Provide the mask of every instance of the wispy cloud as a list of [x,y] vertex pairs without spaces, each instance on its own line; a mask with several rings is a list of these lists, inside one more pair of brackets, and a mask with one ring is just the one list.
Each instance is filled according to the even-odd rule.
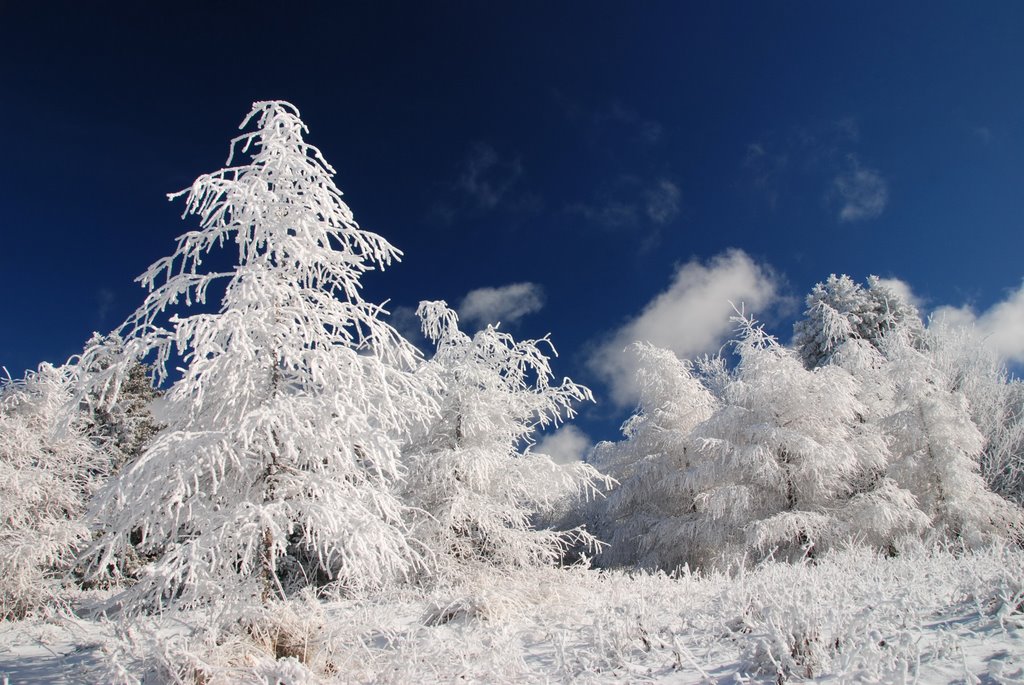
[[856,156],[852,154],[848,156],[848,166],[833,179],[833,191],[840,203],[838,218],[843,222],[853,222],[876,218],[882,214],[888,202],[888,184],[878,171],[863,167]]
[[656,228],[670,223],[679,215],[682,193],[673,181],[663,178],[646,181],[634,176],[622,175],[609,188],[604,190],[591,202],[578,202],[567,205],[564,211],[581,216],[589,222],[607,229],[624,229],[641,227],[645,225]]
[[595,119],[598,123],[609,122],[627,126],[642,143],[654,144],[660,141],[664,133],[662,125],[657,121],[643,117],[636,111],[623,105],[619,102],[614,102],[604,110],[599,110],[595,115]]
[[984,344],[1008,361],[1024,365],[1024,282],[1021,287],[1009,293],[1005,299],[978,314],[972,307],[965,305],[960,307],[946,306],[936,309],[932,314],[932,320],[949,325],[957,325],[973,327],[983,336]]
[[544,292],[540,285],[528,282],[521,282],[498,287],[484,287],[470,291],[462,300],[457,309],[460,319],[467,324],[475,324],[482,326],[499,322],[510,324],[529,314],[539,311],[544,306]]
[[522,174],[522,164],[518,159],[502,160],[492,146],[486,143],[476,143],[462,164],[456,186],[475,202],[478,208],[489,210],[495,208],[503,199]]
[[647,217],[653,222],[660,225],[669,223],[679,212],[679,204],[681,195],[678,186],[669,180],[661,179],[645,191],[646,205],[645,209]]
[[777,207],[782,190],[782,185],[785,173],[789,164],[789,159],[786,154],[773,151],[769,152],[764,143],[756,142],[748,145],[747,152],[742,163],[743,169],[749,174],[754,188],[767,199],[769,205],[773,210]]
[[970,130],[972,136],[983,145],[988,146],[994,141],[994,135],[991,129],[986,126],[973,126]]
[[450,224],[462,216],[475,215],[501,210],[516,212],[533,212],[541,205],[540,198],[521,189],[521,180],[524,175],[524,165],[518,156],[499,153],[494,146],[486,142],[476,142],[469,150],[457,166],[454,180],[447,185],[445,196],[432,207],[432,215],[443,223]]
[[565,208],[567,212],[581,216],[589,222],[608,229],[617,229],[638,226],[640,214],[636,204],[624,202],[616,199],[608,199],[601,203],[590,204],[586,203],[572,203]]
[[769,267],[757,263],[743,251],[734,249],[718,255],[705,263],[693,260],[679,267],[667,289],[646,304],[640,313],[612,334],[596,348],[589,361],[592,369],[610,384],[613,401],[620,405],[627,405],[636,399],[634,380],[637,359],[626,348],[636,341],[645,341],[673,351],[682,358],[708,352],[716,352],[730,335],[732,328],[730,318],[734,313],[731,303],[739,307],[742,303],[749,312],[762,312],[782,302],[780,280]]
[[793,201],[796,188],[822,187],[826,206],[833,208],[838,206],[836,216],[840,222],[852,222],[877,218],[885,210],[889,197],[888,182],[880,171],[863,165],[856,151],[861,138],[859,122],[855,117],[844,117],[824,124],[794,127],[784,134],[770,133],[749,144],[740,165],[744,176],[756,192],[764,198],[772,209],[778,208],[783,201]]
[[114,293],[111,289],[103,287],[96,291],[96,302],[97,306],[96,313],[96,319],[99,324],[105,324],[110,314],[116,298]]
[[548,455],[555,462],[561,464],[570,464],[582,461],[594,443],[582,430],[572,425],[565,425],[552,433],[545,435],[532,450],[537,453]]
[[561,91],[556,90],[551,92],[554,101],[568,119],[585,127],[587,133],[595,139],[609,137],[616,138],[628,142],[655,145],[664,138],[664,126],[659,122],[643,115],[635,109],[619,101],[614,101],[600,106],[587,106]]

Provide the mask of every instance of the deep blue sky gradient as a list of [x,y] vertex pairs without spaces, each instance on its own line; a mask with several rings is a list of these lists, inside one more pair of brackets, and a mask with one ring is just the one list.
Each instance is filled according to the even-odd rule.
[[[164,195],[189,185],[195,176],[223,166],[229,141],[254,99],[288,99],[297,105],[361,225],[384,235],[407,254],[403,264],[366,280],[368,296],[408,307],[425,298],[457,302],[471,289],[530,280],[544,287],[547,306],[512,327],[521,337],[549,333],[562,353],[555,370],[607,393],[586,362],[588,351],[666,287],[676,265],[736,247],[774,269],[796,301],[829,272],[900,277],[929,303],[987,307],[1021,285],[1024,205],[1024,3],[988,3],[528,2],[145,3],[0,3],[0,234],[2,238],[0,361],[16,376],[41,361],[60,361],[79,350],[91,331],[115,328],[144,297],[132,278],[172,249],[174,237],[191,227]],[[841,222],[831,180],[853,162],[884,177],[889,199],[879,217]],[[679,189],[678,212],[660,226],[640,212],[646,188],[665,180]],[[622,413],[606,405],[585,410],[582,425],[594,437],[613,438]],[[478,177],[494,194],[473,194],[459,179],[489,154],[495,161]],[[640,211],[615,223],[584,209],[607,207],[610,200]],[[794,311],[766,312],[774,331],[788,339]]]

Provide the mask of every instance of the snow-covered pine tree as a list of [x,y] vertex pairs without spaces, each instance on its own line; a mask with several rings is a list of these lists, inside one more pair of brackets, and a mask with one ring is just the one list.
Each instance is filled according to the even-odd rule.
[[416,526],[416,538],[433,553],[434,567],[429,570],[443,580],[455,579],[474,567],[509,569],[557,563],[568,545],[596,546],[596,541],[584,528],[562,531],[535,528],[533,517],[567,496],[589,496],[610,483],[588,464],[558,465],[547,456],[530,450],[535,430],[574,415],[573,403],[593,399],[588,389],[567,379],[553,385],[549,359],[541,345],[551,347],[548,339],[520,341],[490,325],[471,337],[459,330],[457,315],[441,301],[421,303],[418,310],[425,334],[438,347],[428,369],[443,380],[444,388],[439,397],[440,414],[410,446],[406,456],[408,475],[405,490],[407,500],[423,512]]
[[[434,411],[429,387],[411,371],[421,360],[414,348],[380,318],[381,307],[362,299],[359,281],[365,272],[387,266],[401,254],[381,236],[359,228],[332,179],[334,171],[317,149],[303,140],[306,129],[295,107],[285,101],[256,102],[240,128],[256,127],[233,140],[227,168],[199,177],[187,192],[187,214],[198,215],[200,227],[180,236],[173,254],[154,263],[138,280],[151,292],[122,328],[127,360],[154,355],[157,379],[165,378],[172,353],[180,354],[184,369],[165,395],[161,418],[167,428],[98,495],[93,515],[100,535],[82,559],[89,574],[103,574],[134,537],[143,552],[155,556],[123,598],[133,610],[172,599],[180,605],[217,601],[242,606],[287,594],[291,586],[334,580],[343,588],[376,587],[408,572],[418,560],[403,519],[403,506],[394,494],[401,436]],[[203,263],[208,253],[233,243],[238,263],[224,270],[207,270]],[[202,304],[223,285],[217,311],[168,315],[179,302]],[[250,155],[248,162],[230,166],[237,153]]]
[[[79,392],[82,404],[90,417],[87,432],[111,459],[113,472],[138,457],[161,428],[153,415],[153,404],[158,395],[152,384],[150,366],[133,359],[124,360],[124,342],[117,333],[103,336],[97,333],[87,342],[84,356],[90,365],[79,373]],[[122,372],[123,378],[107,371]]]
[[833,355],[849,339],[863,340],[877,347],[884,335],[898,327],[918,343],[924,332],[917,309],[876,276],[868,276],[866,288],[854,282],[849,276],[832,274],[824,283],[817,283],[807,297],[804,318],[794,325],[793,345],[808,368],[815,368],[829,362]]
[[83,520],[87,501],[97,483],[106,475],[109,459],[88,436],[88,416],[77,410],[72,400],[78,368],[72,363],[57,367],[45,363],[18,380],[7,379],[0,384],[0,620],[19,618],[30,612],[52,609],[61,603],[63,595],[61,579],[70,567],[77,549],[88,540],[89,530]]

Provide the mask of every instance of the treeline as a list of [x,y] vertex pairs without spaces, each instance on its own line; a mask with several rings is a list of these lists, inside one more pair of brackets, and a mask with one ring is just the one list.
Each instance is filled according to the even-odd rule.
[[[150,294],[119,330],[91,339],[79,358],[3,383],[0,401],[0,616],[13,618],[60,605],[79,587],[114,588],[108,605],[132,613],[168,607],[211,607],[235,621],[308,589],[337,597],[407,585],[451,583],[470,576],[593,558],[600,565],[666,569],[727,567],[766,558],[799,560],[841,545],[864,544],[898,555],[907,545],[939,540],[969,547],[1021,536],[1024,493],[1024,390],[964,331],[924,325],[914,307],[876,279],[861,287],[846,277],[832,277],[812,291],[792,348],[783,346],[749,318],[738,317],[734,360],[711,356],[684,362],[666,351],[638,344],[640,404],[618,443],[600,443],[587,463],[561,465],[531,449],[536,430],[572,417],[576,403],[593,400],[587,387],[552,376],[548,339],[519,341],[491,326],[469,336],[444,302],[422,302],[417,314],[436,351],[427,360],[388,323],[380,306],[362,299],[360,277],[401,257],[384,238],[359,227],[332,180],[334,170],[305,139],[306,127],[288,102],[259,102],[246,118],[224,169],[201,176],[182,194],[199,227],[180,236],[174,252],[139,276]],[[234,266],[210,272],[203,261],[215,250],[237,251]]]
[[971,548],[997,540],[1021,540],[1024,489],[1024,389],[971,331],[934,322],[926,328],[914,306],[875,277],[862,287],[846,276],[832,276],[808,294],[804,316],[795,326],[793,347],[783,346],[752,319],[737,315],[732,368],[720,356],[681,361],[668,351],[638,344],[640,408],[624,425],[622,442],[598,444],[592,460],[596,468],[620,481],[609,497],[578,514],[610,548],[597,563],[663,569],[721,567],[764,559],[799,560],[839,546],[864,545],[892,554],[921,541],[949,543]]

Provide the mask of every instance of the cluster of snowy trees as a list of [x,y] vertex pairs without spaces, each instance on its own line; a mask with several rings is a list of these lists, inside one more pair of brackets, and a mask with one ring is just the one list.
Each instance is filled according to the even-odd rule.
[[[812,291],[792,349],[782,346],[751,320],[740,316],[734,366],[718,356],[689,361],[640,343],[642,401],[621,442],[599,444],[590,463],[562,465],[532,450],[536,430],[572,417],[575,403],[593,400],[588,389],[569,380],[554,382],[548,339],[519,341],[491,325],[469,336],[444,302],[423,302],[417,314],[436,351],[428,360],[390,325],[381,306],[363,299],[359,281],[367,271],[386,268],[402,254],[382,237],[358,226],[292,104],[256,102],[232,145],[227,168],[201,176],[182,194],[199,227],[179,236],[175,251],[141,274],[146,300],[115,333],[90,339],[82,355],[61,367],[46,366],[0,388],[0,615],[14,618],[57,600],[61,583],[115,586],[115,602],[130,612],[176,606],[261,607],[311,587],[341,595],[403,583],[449,583],[476,572],[556,564],[582,552],[610,565],[670,568],[727,565],[741,559],[804,557],[841,544],[861,543],[896,552],[908,537],[955,539],[971,545],[1020,535],[1024,440],[1021,386],[964,334],[923,325],[915,309],[876,279],[864,287],[835,276]],[[539,516],[572,510],[560,528],[539,526]],[[235,253],[231,267],[209,269],[213,252]]]
[[863,544],[895,554],[911,539],[953,542],[971,547],[996,539],[1021,540],[1024,521],[1020,475],[1024,460],[1022,388],[968,331],[945,328],[940,321],[926,328],[914,307],[876,277],[863,287],[846,276],[832,276],[808,295],[803,319],[795,325],[793,347],[784,347],[751,318],[736,316],[735,366],[716,356],[683,362],[667,351],[640,344],[640,408],[623,426],[624,441],[597,445],[593,465],[621,483],[605,502],[588,507],[581,515],[611,548],[598,562],[671,570],[681,566],[716,567],[765,558],[796,560],[842,545]]
[[[518,342],[491,326],[469,338],[444,303],[425,303],[421,310],[425,330],[439,348],[429,362],[385,320],[382,307],[362,299],[359,280],[366,271],[388,267],[401,253],[378,234],[359,228],[332,179],[334,171],[316,148],[304,142],[305,126],[292,104],[260,101],[245,120],[225,169],[199,177],[186,194],[186,214],[198,216],[199,228],[182,234],[172,255],[156,262],[139,279],[150,294],[113,337],[92,339],[79,360],[57,369],[48,366],[4,388],[0,433],[4,479],[3,559],[52,578],[71,571],[83,583],[121,583],[117,602],[129,610],[218,603],[226,607],[260,606],[309,586],[345,593],[394,583],[442,579],[457,565],[551,564],[569,544],[595,543],[585,531],[535,530],[530,515],[570,494],[589,494],[606,481],[587,465],[565,468],[530,450],[536,428],[572,415],[572,402],[591,398],[589,390],[570,381],[554,384],[541,341]],[[238,251],[232,267],[208,270],[209,254],[226,248]],[[31,597],[3,598],[4,615],[16,616],[32,608]],[[14,548],[41,531],[51,543],[26,552]],[[156,398],[142,362],[151,363],[154,384],[170,386]],[[169,379],[170,363],[179,364],[177,377]]]

